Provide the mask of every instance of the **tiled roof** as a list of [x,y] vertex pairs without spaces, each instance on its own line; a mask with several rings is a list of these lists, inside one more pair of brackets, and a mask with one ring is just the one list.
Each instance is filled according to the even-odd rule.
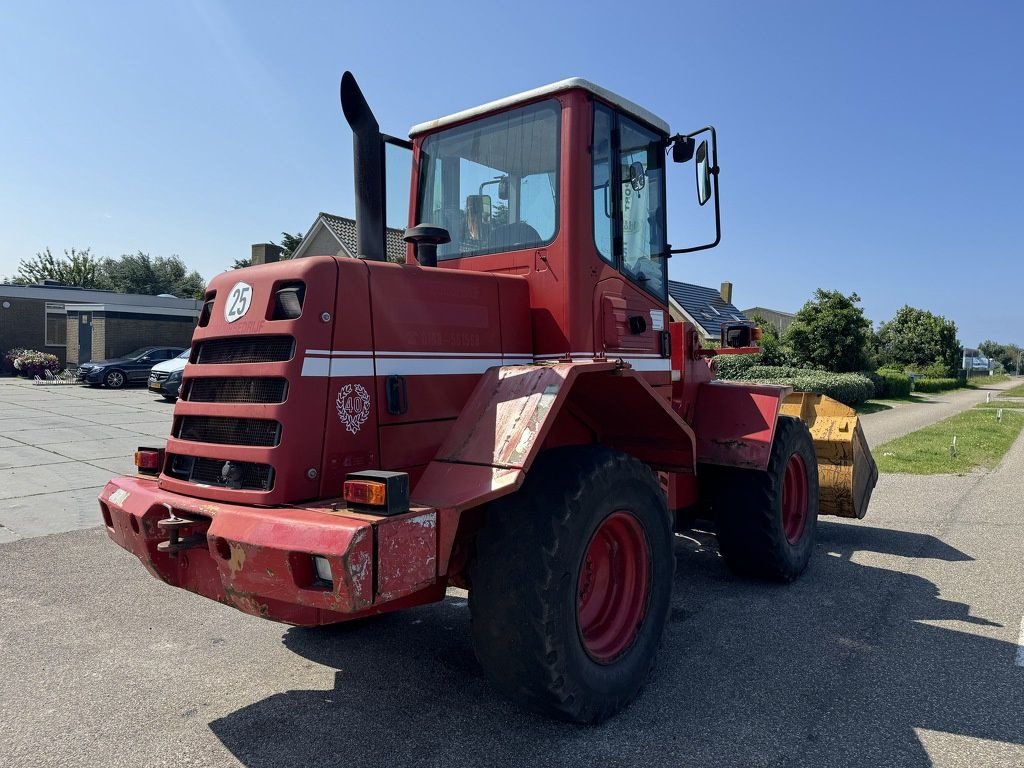
[[[338,216],[324,212],[320,212],[319,217],[344,246],[353,256],[357,255],[356,223],[354,219]],[[406,245],[403,239],[404,230],[389,227],[385,229],[386,237],[386,253],[389,261],[404,262],[406,253]]]
[[720,337],[720,329],[723,322],[741,321],[748,320],[732,303],[724,302],[718,289],[669,280],[669,294],[701,328],[706,336],[716,338]]

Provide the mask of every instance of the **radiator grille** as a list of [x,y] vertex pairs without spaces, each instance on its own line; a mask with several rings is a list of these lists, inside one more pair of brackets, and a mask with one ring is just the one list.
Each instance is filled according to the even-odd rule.
[[192,402],[266,403],[281,403],[285,401],[287,390],[287,379],[278,378],[218,377],[216,378],[197,378],[190,381],[185,400]]
[[[237,461],[226,461],[222,459],[214,459],[171,454],[166,461],[166,474],[177,479],[189,482],[217,487],[234,488],[245,490],[269,491],[273,489],[274,477],[274,469],[269,465]],[[230,480],[223,478],[223,471],[226,463],[230,463],[229,473],[234,478]]]
[[271,447],[278,445],[280,441],[280,425],[277,421],[266,419],[202,416],[194,416],[188,415],[177,420],[173,433],[179,439],[197,442],[232,445]]
[[294,340],[288,336],[256,336],[254,337],[236,337],[210,340],[199,342],[195,353],[195,364],[223,364],[280,362],[290,360],[294,350]]

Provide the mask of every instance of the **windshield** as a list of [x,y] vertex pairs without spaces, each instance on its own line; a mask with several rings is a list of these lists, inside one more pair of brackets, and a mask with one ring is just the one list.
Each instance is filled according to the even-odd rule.
[[155,348],[147,347],[145,348],[140,348],[124,356],[124,359],[137,359],[150,352]]
[[179,354],[176,359],[188,359],[190,355],[191,349],[187,348]]
[[438,259],[443,260],[545,245],[553,239],[557,230],[559,102],[548,100],[437,133],[426,138],[422,144],[418,199],[418,222],[442,227],[449,232],[451,243],[438,247]]

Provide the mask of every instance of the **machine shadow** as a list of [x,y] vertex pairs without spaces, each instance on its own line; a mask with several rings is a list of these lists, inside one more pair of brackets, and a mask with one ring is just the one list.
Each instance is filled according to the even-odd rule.
[[895,556],[939,561],[952,568],[973,558],[931,536],[841,523],[820,523],[818,547],[808,577],[788,587],[738,580],[722,564],[713,535],[697,530],[678,537],[675,601],[658,667],[637,701],[610,722],[594,727],[569,726],[525,713],[501,698],[488,685],[470,647],[467,601],[456,599],[363,623],[317,630],[288,629],[282,641],[300,657],[336,669],[333,690],[295,690],[274,695],[212,722],[209,727],[238,760],[251,768],[281,768],[294,765],[580,765],[641,765],[816,766],[828,764],[928,766],[932,764],[914,729],[1024,745],[1024,677],[1013,665],[1015,645],[979,636],[980,627],[999,625],[971,613],[969,605],[942,599],[935,584],[918,576],[855,562],[862,557]]

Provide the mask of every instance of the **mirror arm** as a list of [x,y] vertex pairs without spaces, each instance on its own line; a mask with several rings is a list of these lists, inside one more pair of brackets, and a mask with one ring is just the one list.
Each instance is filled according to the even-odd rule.
[[396,137],[387,134],[381,133],[381,136],[383,143],[397,146],[409,150],[413,150],[413,145],[410,141]]
[[691,139],[704,132],[711,132],[711,163],[709,171],[714,180],[715,227],[717,232],[714,241],[706,244],[686,248],[672,249],[665,252],[666,257],[676,254],[687,253],[713,248],[721,243],[721,227],[719,185],[719,168],[717,154],[717,137],[715,127],[707,126],[684,136]]

